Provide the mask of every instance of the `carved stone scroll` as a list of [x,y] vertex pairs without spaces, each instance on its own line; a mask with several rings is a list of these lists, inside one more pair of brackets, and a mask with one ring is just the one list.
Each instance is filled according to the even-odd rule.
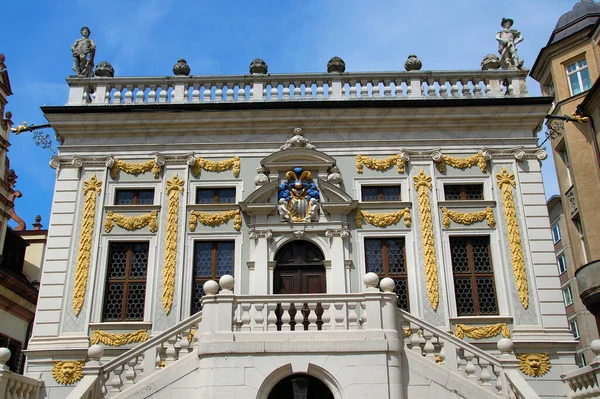
[[233,210],[225,211],[218,213],[212,213],[197,211],[190,211],[189,226],[190,231],[195,231],[198,222],[204,225],[213,227],[221,225],[232,219],[234,220],[234,229],[240,232],[242,221],[240,210]]
[[430,192],[432,188],[431,176],[426,176],[422,169],[418,176],[413,176],[414,186],[418,193],[420,223],[426,278],[429,299],[433,309],[436,310],[439,302],[439,287],[438,280],[437,261],[432,220],[432,214],[430,202]]
[[207,171],[216,172],[220,172],[232,169],[234,177],[239,177],[240,169],[240,158],[237,156],[233,157],[233,158],[216,162],[205,159],[199,157],[195,158],[195,162],[191,165],[192,169],[192,174],[197,177],[199,176],[202,169]]
[[175,282],[175,274],[177,251],[178,223],[179,203],[179,197],[184,191],[184,181],[179,179],[178,175],[174,175],[172,179],[167,181],[168,206],[163,268],[163,280],[162,301],[164,310],[168,314],[171,309],[174,294]]
[[80,233],[75,276],[75,280],[73,296],[73,308],[75,315],[79,315],[85,298],[91,255],[91,251],[96,209],[96,201],[101,192],[102,182],[97,180],[95,174],[91,176],[90,180],[84,181],[83,193],[85,197],[83,211],[82,221]]
[[356,212],[356,226],[360,228],[365,220],[369,224],[378,227],[386,227],[399,222],[401,218],[404,218],[404,223],[406,227],[411,227],[411,217],[409,207],[404,209],[396,212],[388,213],[371,213],[357,209]]
[[154,210],[150,213],[137,216],[127,216],[119,214],[115,214],[114,212],[108,212],[104,222],[104,228],[106,233],[111,232],[115,224],[129,231],[137,230],[149,225],[149,231],[155,233],[158,229],[157,216],[159,211]]
[[402,154],[393,155],[385,159],[376,159],[358,154],[356,157],[356,163],[357,173],[362,174],[363,172],[363,165],[370,169],[379,171],[383,171],[387,170],[396,164],[398,173],[401,174],[405,173],[405,160]]
[[111,333],[99,330],[94,330],[90,340],[92,344],[97,344],[101,343],[108,346],[120,346],[125,345],[131,343],[140,342],[144,342],[148,339],[148,335],[147,330],[141,329],[136,331],[128,333],[120,334]]
[[462,339],[466,336],[472,339],[479,339],[490,338],[496,336],[500,334],[505,338],[510,338],[510,331],[508,327],[507,323],[499,323],[495,324],[482,326],[469,326],[462,324],[456,324],[454,334],[457,338]]
[[477,212],[464,212],[452,211],[445,207],[441,208],[442,212],[442,223],[445,228],[449,228],[451,224],[451,221],[462,224],[469,225],[486,219],[488,226],[492,228],[495,227],[496,222],[493,213],[492,207],[486,207],[486,210]]
[[516,212],[514,199],[512,189],[516,187],[514,174],[509,174],[505,167],[500,174],[496,175],[498,187],[502,190],[503,204],[505,220],[506,224],[513,269],[517,292],[520,300],[526,310],[528,307],[528,283],[520,233]]

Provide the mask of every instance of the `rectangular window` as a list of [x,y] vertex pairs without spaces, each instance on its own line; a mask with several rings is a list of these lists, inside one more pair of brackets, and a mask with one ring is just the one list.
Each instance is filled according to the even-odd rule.
[[559,275],[564,273],[567,271],[567,267],[566,262],[564,255],[561,254],[557,259],[557,263],[559,272]]
[[23,374],[24,362],[24,355],[22,352],[23,346],[22,342],[14,339],[9,336],[0,333],[0,347],[8,348],[11,352],[11,357],[6,363],[10,371],[19,374]]
[[571,95],[575,95],[590,89],[592,85],[590,77],[586,59],[585,58],[567,66],[566,69],[569,85],[571,91]]
[[581,367],[585,367],[587,364],[587,363],[583,354],[578,354],[580,355],[576,355],[576,363],[581,369]]
[[498,310],[490,251],[490,241],[489,236],[466,237],[460,236],[458,237],[450,237],[450,244],[457,309],[458,316],[475,315],[498,315]]
[[572,292],[570,287],[568,287],[562,290],[563,294],[564,303],[565,307],[570,305],[573,304],[573,299]]
[[553,226],[552,227],[552,232],[553,242],[554,244],[558,243],[561,239],[560,230],[559,224],[558,223]]
[[582,225],[581,219],[580,219],[579,215],[577,215],[572,219],[575,225],[580,236],[583,237],[584,235],[584,231]]
[[116,190],[115,201],[115,205],[152,205],[154,202],[154,189],[139,189],[134,190],[130,189],[120,189]]
[[361,187],[362,201],[401,201],[400,185],[390,186],[363,186]]
[[107,272],[107,280],[104,300],[103,321],[124,321],[143,320],[145,301],[149,246],[149,242],[110,242]]
[[235,203],[236,199],[236,188],[197,188],[196,193],[196,204],[202,204],[225,203]]
[[407,279],[407,274],[405,260],[405,240],[402,236],[397,238],[365,238],[365,247],[366,271],[376,273],[380,278],[385,277],[389,277],[393,279],[396,287],[395,291],[398,296],[397,307],[409,311],[409,297]]
[[572,333],[573,334],[575,339],[579,339],[580,337],[580,335],[578,329],[578,325],[576,320],[573,320],[569,322],[569,328]]
[[220,277],[226,274],[233,275],[234,263],[234,240],[229,241],[195,241],[194,246],[193,275],[192,304],[192,314],[197,313],[201,308],[201,298],[204,296],[203,285],[208,280],[216,280]]
[[483,191],[483,184],[445,184],[444,187],[445,200],[484,200]]

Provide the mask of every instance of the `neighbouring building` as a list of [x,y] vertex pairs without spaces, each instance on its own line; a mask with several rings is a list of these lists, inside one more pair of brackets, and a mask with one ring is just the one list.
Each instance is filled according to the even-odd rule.
[[574,370],[576,341],[569,331],[541,177],[541,161],[547,156],[535,138],[553,98],[528,95],[525,71],[513,48],[519,39],[510,19],[502,20],[500,57],[487,56],[483,71],[419,71],[421,62],[413,55],[406,61],[407,72],[346,72],[344,61],[334,56],[327,65],[327,73],[270,74],[263,60],[253,60],[248,76],[189,76],[190,68],[183,58],[172,68],[176,76],[119,78],[105,61],[98,64],[95,77],[88,77],[95,49],[86,27],[73,47],[77,75],[66,79],[70,88],[67,104],[41,108],[63,143],[50,165],[56,169],[55,191],[33,335],[27,350],[26,374],[33,384],[42,379],[42,396],[49,398],[152,397],[261,398],[438,398],[567,397],[571,388],[560,377]]
[[579,364],[588,364],[595,356],[589,348],[589,342],[598,338],[600,323],[595,325],[589,316],[586,307],[600,320],[600,253],[600,214],[597,210],[597,199],[600,195],[600,150],[597,128],[600,122],[598,118],[598,79],[600,75],[600,65],[597,60],[600,56],[600,3],[589,0],[575,2],[573,9],[560,17],[547,44],[540,52],[531,70],[531,76],[541,83],[543,94],[555,97],[547,124],[555,162],[561,200],[555,200],[555,206],[562,203],[563,221],[557,231],[568,244],[567,275],[561,279],[572,332],[582,340],[578,351],[584,358],[579,358]]

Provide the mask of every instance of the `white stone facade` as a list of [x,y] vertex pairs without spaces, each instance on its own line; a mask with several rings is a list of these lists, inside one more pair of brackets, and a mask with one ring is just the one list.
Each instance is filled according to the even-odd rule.
[[[568,329],[551,238],[540,168],[543,151],[537,148],[534,131],[550,105],[543,99],[527,97],[521,72],[508,72],[512,83],[505,93],[495,94],[498,73],[490,70],[488,91],[459,94],[450,81],[448,98],[435,98],[441,89],[424,90],[414,74],[409,98],[392,97],[384,85],[383,100],[366,91],[370,102],[334,101],[336,96],[284,102],[277,99],[193,102],[192,87],[176,88],[150,106],[146,95],[118,79],[96,79],[91,103],[87,102],[86,79],[72,81],[68,106],[44,108],[46,116],[65,141],[52,165],[58,171],[39,299],[40,305],[28,351],[27,374],[44,379],[47,398],[60,398],[70,395],[101,395],[101,384],[116,397],[135,395],[146,397],[266,398],[280,380],[295,373],[311,375],[324,382],[335,398],[492,397],[535,391],[539,397],[566,397],[567,391],[559,376],[574,369],[574,340]],[[148,242],[143,318],[133,321],[106,321],[104,314],[110,246],[116,242]],[[450,240],[460,236],[488,238],[497,310],[494,315],[459,315]],[[366,238],[403,238],[410,315],[395,309],[395,295],[364,286]],[[321,249],[325,290],[317,294],[274,296],[278,254],[286,244],[306,240]],[[204,298],[201,314],[191,315],[196,241],[232,241],[234,286]],[[277,207],[279,186],[287,180],[286,173],[298,166],[310,171],[321,198],[315,221],[284,222]],[[493,325],[506,322],[516,353],[548,353],[552,368],[542,376],[532,377],[519,371],[511,348],[501,353],[496,349],[499,333],[480,339],[452,337],[458,324],[469,327]],[[527,280],[528,307],[524,307],[516,287],[503,196],[497,177],[504,169],[514,176],[513,194]],[[77,315],[73,307],[79,246],[86,222],[84,186],[95,176],[101,192],[96,196],[87,284],[82,308]],[[434,308],[429,297],[421,214],[431,214],[439,304]],[[146,330],[150,341],[105,347],[99,375],[96,349],[87,354],[95,329],[114,335]],[[59,384],[52,376],[53,361],[86,360],[85,377],[77,386]],[[285,312],[277,332],[275,306],[308,305],[308,331],[286,331]],[[115,225],[108,233],[104,225],[108,212],[133,217],[157,211],[157,230],[148,225],[131,231]],[[170,312],[164,306],[165,266],[172,227],[177,225],[175,275]],[[480,212],[491,206],[495,222],[492,227],[484,220],[468,225],[453,222],[444,227],[442,207],[458,212]],[[189,226],[193,212],[216,213],[239,209],[242,224],[238,231],[233,218],[217,226]],[[356,209],[373,214],[392,213],[408,208],[411,217],[380,228],[366,222],[357,227]],[[235,188],[234,203],[196,204],[198,188]],[[458,201],[445,199],[445,185],[481,184],[483,199]],[[144,205],[115,205],[116,190],[154,190],[151,203]],[[239,156],[239,170],[193,172],[195,157],[217,162]],[[363,189],[372,186],[400,186],[398,201],[363,201]],[[399,154],[405,165],[401,172],[395,163],[381,171],[357,166],[357,154],[380,160]],[[111,168],[117,160],[137,164],[155,160],[161,171],[130,174],[123,170],[111,177]],[[445,157],[466,158],[483,153],[485,172],[476,164],[460,169],[447,162],[443,172],[438,164]],[[421,209],[415,179],[422,172],[431,179],[428,210]],[[170,189],[175,174],[183,182],[176,213],[169,214]],[[298,140],[279,150],[299,125],[310,145]],[[317,302],[324,310],[317,329]],[[185,90],[191,101],[175,101]],[[330,86],[338,90],[335,76]],[[186,338],[194,327],[193,339]]]

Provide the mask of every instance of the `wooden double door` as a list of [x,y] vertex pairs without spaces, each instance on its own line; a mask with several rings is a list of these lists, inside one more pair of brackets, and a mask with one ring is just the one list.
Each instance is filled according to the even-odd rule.
[[297,240],[287,244],[277,253],[276,260],[276,266],[274,272],[274,281],[273,294],[304,294],[325,293],[326,291],[324,260],[322,253],[317,246],[307,241]]

